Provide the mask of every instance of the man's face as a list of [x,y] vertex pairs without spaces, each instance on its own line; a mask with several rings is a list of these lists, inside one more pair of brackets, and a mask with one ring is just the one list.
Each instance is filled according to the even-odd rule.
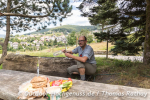
[[78,43],[80,47],[84,47],[85,46],[87,41],[86,41],[84,37],[80,37],[78,41]]

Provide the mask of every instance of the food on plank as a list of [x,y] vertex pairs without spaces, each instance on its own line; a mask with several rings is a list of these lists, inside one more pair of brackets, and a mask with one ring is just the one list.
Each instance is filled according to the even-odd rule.
[[38,76],[37,78],[37,76],[35,77],[31,80],[32,88],[38,88],[47,87],[47,83],[48,81],[46,77],[44,77]]

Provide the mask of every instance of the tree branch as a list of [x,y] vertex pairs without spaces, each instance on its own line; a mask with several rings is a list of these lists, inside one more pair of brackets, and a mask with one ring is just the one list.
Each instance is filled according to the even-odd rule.
[[120,24],[118,23],[114,25],[109,27],[104,28],[103,30],[111,28],[113,28],[118,25]]
[[1,16],[18,16],[22,17],[35,18],[39,18],[46,17],[50,15],[50,13],[49,13],[45,15],[38,16],[30,15],[19,14],[9,13],[3,13],[3,15],[0,15]]
[[146,14],[136,15],[135,15],[124,13],[126,15],[130,16],[134,16],[139,17],[146,16]]
[[1,8],[0,12],[2,12],[6,11],[6,8],[2,9]]
[[4,43],[0,42],[0,44],[2,47]]
[[11,11],[22,6],[21,4],[20,6],[18,6],[14,8],[10,9],[10,11]]

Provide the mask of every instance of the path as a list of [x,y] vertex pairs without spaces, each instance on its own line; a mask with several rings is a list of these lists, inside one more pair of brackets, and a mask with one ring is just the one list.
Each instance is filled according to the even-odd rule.
[[[108,58],[117,59],[127,60],[136,61],[143,62],[143,57],[141,56],[118,56],[108,55]],[[95,57],[106,57],[106,55],[95,55]]]

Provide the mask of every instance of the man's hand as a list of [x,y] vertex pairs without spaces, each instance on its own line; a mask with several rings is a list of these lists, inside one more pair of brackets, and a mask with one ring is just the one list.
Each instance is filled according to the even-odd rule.
[[71,58],[72,54],[68,53],[65,53],[65,56]]
[[73,54],[73,52],[71,51],[67,51],[64,49],[60,51],[64,52],[62,53],[68,53]]
[[67,51],[64,49],[60,51],[64,52],[62,53],[65,53]]

